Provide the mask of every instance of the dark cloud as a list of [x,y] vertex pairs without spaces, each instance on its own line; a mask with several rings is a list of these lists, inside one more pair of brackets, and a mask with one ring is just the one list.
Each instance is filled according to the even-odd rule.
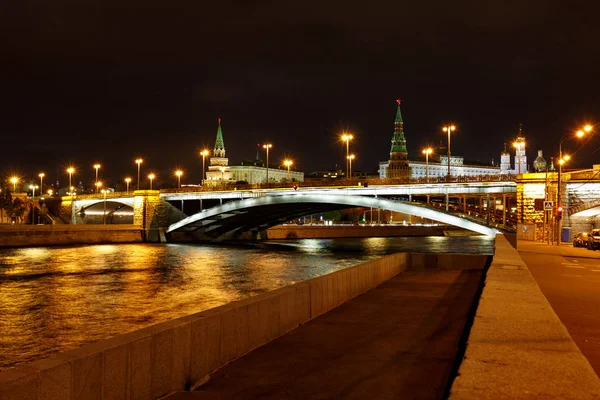
[[[255,156],[257,142],[271,140],[275,144],[273,158],[291,155],[306,172],[343,164],[344,151],[335,138],[342,128],[355,131],[356,169],[371,170],[388,156],[397,97],[402,98],[409,152],[417,155],[424,146],[443,139],[439,126],[450,119],[460,125],[452,149],[470,159],[498,160],[504,142],[513,139],[520,121],[524,123],[532,159],[539,148],[553,155],[559,138],[583,120],[599,121],[597,65],[600,58],[596,43],[600,30],[595,18],[597,6],[588,2],[530,1],[484,2],[405,2],[383,3],[253,1],[183,2],[176,4],[154,1],[137,2],[75,1],[60,0],[48,3],[34,1],[12,2],[0,17],[0,44],[3,48],[0,126],[4,147],[16,150],[5,153],[0,161],[0,172],[52,170],[70,160],[79,164],[92,177],[91,161],[102,160],[109,178],[116,180],[134,167],[132,159],[140,154],[148,159],[147,165],[167,176],[175,164],[188,168],[192,180],[199,180],[197,149],[213,145],[217,118],[221,116],[228,155],[232,163]],[[598,162],[597,138],[578,153],[577,166],[585,167]]]

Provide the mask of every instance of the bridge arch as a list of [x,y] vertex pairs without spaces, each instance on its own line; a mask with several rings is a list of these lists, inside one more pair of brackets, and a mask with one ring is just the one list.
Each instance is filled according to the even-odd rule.
[[200,231],[203,237],[212,239],[227,238],[249,231],[261,231],[273,226],[307,215],[354,207],[369,207],[378,208],[425,218],[460,227],[490,236],[495,236],[498,230],[437,210],[400,201],[380,197],[333,194],[307,194],[299,192],[294,192],[279,196],[265,196],[257,198],[251,198],[234,201],[202,211],[173,224],[167,229],[167,233],[184,232],[190,233]]

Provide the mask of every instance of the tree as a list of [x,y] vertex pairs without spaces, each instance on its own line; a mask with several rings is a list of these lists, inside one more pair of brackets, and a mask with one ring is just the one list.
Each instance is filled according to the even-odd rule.
[[8,208],[12,203],[12,196],[9,189],[4,189],[0,191],[0,224],[3,220],[3,211],[6,210],[8,215]]
[[23,221],[23,216],[27,209],[27,203],[23,200],[20,198],[15,198],[12,202],[7,209],[7,213],[11,213],[11,217],[13,215],[19,219],[20,223],[24,222]]

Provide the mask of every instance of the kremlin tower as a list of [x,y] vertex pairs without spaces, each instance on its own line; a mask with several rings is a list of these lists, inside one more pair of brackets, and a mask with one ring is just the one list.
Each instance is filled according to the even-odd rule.
[[408,163],[408,156],[405,138],[403,128],[403,123],[400,106],[401,101],[397,99],[397,111],[394,126],[395,128],[391,143],[390,158],[386,176],[393,179],[402,178],[411,178],[411,170]]

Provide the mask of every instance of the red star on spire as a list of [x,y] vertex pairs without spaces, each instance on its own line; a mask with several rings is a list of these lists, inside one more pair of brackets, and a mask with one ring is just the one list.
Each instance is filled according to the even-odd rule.
[[398,104],[399,106],[401,104],[401,100],[399,99],[396,100]]
[[218,122],[220,125],[221,121],[221,118],[218,118]]

